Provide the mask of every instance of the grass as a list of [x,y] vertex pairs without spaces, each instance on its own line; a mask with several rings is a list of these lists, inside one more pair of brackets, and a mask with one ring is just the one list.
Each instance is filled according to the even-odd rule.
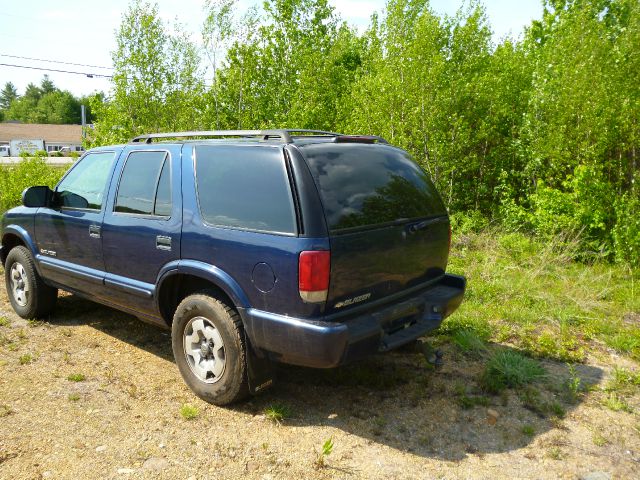
[[602,402],[604,406],[615,412],[623,411],[626,412],[631,413],[632,409],[625,400],[625,399],[614,392],[610,392],[604,399]]
[[21,365],[25,365],[31,363],[34,359],[33,355],[29,353],[24,353],[26,354],[22,354],[19,358],[19,364]]
[[9,326],[11,323],[9,319],[3,316],[0,316],[0,327],[2,327]]
[[535,435],[535,429],[533,426],[529,425],[524,425],[521,430],[523,434],[529,437],[531,437]]
[[523,386],[531,383],[541,378],[545,375],[545,370],[536,360],[526,357],[516,351],[504,349],[496,351],[487,362],[486,366],[481,378],[481,384],[484,390],[490,393],[498,393],[507,388],[513,388]]
[[85,380],[86,378],[84,374],[78,373],[73,373],[75,374],[71,374],[66,378],[70,381],[75,382],[81,382]]
[[627,313],[640,311],[640,296],[636,293],[640,272],[630,270],[623,265],[611,264],[597,258],[587,263],[573,261],[578,242],[576,238],[560,236],[550,242],[540,242],[531,237],[517,233],[506,234],[496,227],[490,227],[479,233],[469,232],[455,232],[448,271],[466,276],[468,280],[466,296],[458,312],[443,323],[439,333],[449,338],[463,352],[483,351],[476,339],[498,343],[507,343],[531,357],[544,358],[573,364],[584,362],[587,354],[604,350],[603,345],[631,358],[640,359],[640,329],[637,322],[626,322],[623,317]]
[[10,415],[12,412],[13,414],[13,410],[9,405],[3,404],[1,405],[0,406],[0,418]]
[[545,417],[554,416],[558,418],[562,418],[566,415],[566,411],[562,405],[556,400],[549,400],[544,397],[538,389],[530,385],[519,390],[518,394],[524,408],[529,410],[544,418]]
[[468,329],[462,329],[454,332],[451,337],[452,342],[454,343],[461,352],[471,356],[479,357],[487,353],[488,349],[484,341],[478,334],[476,331]]
[[78,393],[72,393],[68,395],[68,400],[72,402],[75,402],[81,399],[80,395]]
[[185,404],[181,406],[180,410],[180,414],[184,420],[192,420],[196,419],[199,415],[199,409],[196,407],[190,404]]
[[278,425],[282,424],[284,420],[290,417],[292,413],[290,408],[285,405],[278,404],[276,405],[271,405],[264,410],[264,414],[267,419]]
[[623,394],[631,394],[640,389],[640,372],[633,372],[624,368],[615,366],[613,370],[610,378],[605,387],[605,390],[609,392],[617,392]]

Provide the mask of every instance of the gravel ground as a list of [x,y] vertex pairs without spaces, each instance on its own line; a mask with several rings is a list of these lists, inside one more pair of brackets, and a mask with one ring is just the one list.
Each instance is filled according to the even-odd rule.
[[[565,418],[540,416],[524,406],[517,391],[488,398],[488,404],[461,408],[460,392],[472,394],[483,363],[466,358],[445,343],[445,366],[437,372],[430,369],[418,347],[371,358],[355,365],[328,372],[282,366],[275,387],[246,403],[229,408],[219,408],[200,401],[185,386],[172,359],[169,334],[132,317],[70,295],[60,296],[57,313],[46,322],[26,322],[13,314],[0,281],[0,316],[9,321],[0,327],[0,479],[157,478],[196,479],[239,478],[274,479],[370,478],[399,479],[517,478],[554,479],[604,478],[619,479],[640,478],[640,426],[638,394],[627,399],[632,411],[613,411],[601,405],[604,394],[599,389],[606,381],[612,365],[620,364],[637,370],[637,365],[604,351],[577,368],[583,383],[593,388],[572,404],[564,403]],[[278,425],[264,416],[265,409],[275,404],[289,408],[291,416]],[[551,383],[561,384],[568,375],[566,365],[545,362]],[[197,418],[186,420],[179,411],[186,403],[198,408]],[[333,451],[318,463],[319,452],[327,439],[333,439]],[[69,379],[78,373],[85,377],[80,382]],[[546,396],[561,395],[545,388]]]

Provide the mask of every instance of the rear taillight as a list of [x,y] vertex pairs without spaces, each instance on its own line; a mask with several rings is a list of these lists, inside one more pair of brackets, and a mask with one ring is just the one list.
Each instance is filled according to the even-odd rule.
[[326,301],[328,292],[330,273],[330,251],[302,251],[299,256],[299,292],[301,297],[305,302],[312,303],[320,303]]
[[448,251],[450,254],[452,239],[452,231],[451,224],[449,224],[448,227]]

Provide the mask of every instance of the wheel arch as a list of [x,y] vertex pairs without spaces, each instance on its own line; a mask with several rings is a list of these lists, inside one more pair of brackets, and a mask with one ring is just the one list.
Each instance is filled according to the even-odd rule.
[[235,309],[248,308],[249,304],[248,298],[240,286],[229,274],[218,268],[198,261],[179,261],[178,263],[162,272],[157,283],[156,296],[156,308],[167,325],[171,327],[174,312],[181,301],[189,295],[204,290],[212,290],[216,293],[216,297]]
[[[28,232],[23,227],[16,225],[9,225],[4,228],[1,242],[2,248],[0,251],[0,261],[4,267],[4,265],[10,250],[17,246],[24,246],[29,249],[34,258],[37,253],[37,249],[33,240]],[[36,268],[39,267],[36,261]]]

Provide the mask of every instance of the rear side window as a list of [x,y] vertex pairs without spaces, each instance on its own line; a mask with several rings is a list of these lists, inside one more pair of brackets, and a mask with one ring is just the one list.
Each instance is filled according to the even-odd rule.
[[207,223],[218,226],[269,232],[293,234],[296,230],[294,208],[283,155],[281,149],[250,146],[203,146],[196,146],[196,172],[198,199],[202,217]]
[[100,152],[87,154],[78,163],[64,178],[60,183],[57,188],[59,203],[63,207],[72,208],[101,209],[102,203],[107,181],[115,156],[114,152]]
[[397,148],[379,145],[345,144],[313,144],[301,148],[319,190],[329,228],[334,231],[445,214],[446,209],[430,178],[405,152]]
[[163,151],[139,151],[131,153],[128,157],[120,179],[114,211],[124,213],[164,216],[171,216],[170,169],[170,161],[167,153]]

